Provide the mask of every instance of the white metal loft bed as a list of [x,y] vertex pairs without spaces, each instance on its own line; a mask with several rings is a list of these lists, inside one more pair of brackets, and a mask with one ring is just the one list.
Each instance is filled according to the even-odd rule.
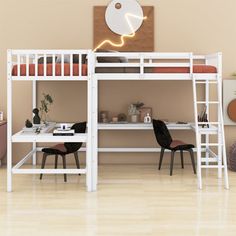
[[[158,152],[161,148],[99,148],[98,141],[98,132],[102,130],[148,130],[152,129],[151,125],[141,124],[98,124],[98,89],[99,81],[106,80],[110,81],[115,80],[123,81],[128,80],[138,81],[159,80],[192,80],[193,85],[194,107],[194,113],[195,117],[194,124],[181,125],[169,124],[169,129],[180,130],[180,129],[187,130],[185,129],[193,130],[196,134],[197,167],[198,185],[201,190],[202,186],[202,176],[201,172],[203,168],[214,168],[218,169],[218,177],[222,179],[222,169],[224,169],[224,176],[225,188],[229,189],[228,179],[223,121],[222,110],[222,55],[219,53],[208,55],[195,55],[192,53],[154,53],[95,53],[92,63],[93,74],[92,87],[93,101],[92,132],[93,142],[92,144],[94,160],[93,167],[93,189],[96,190],[97,182],[98,152]],[[208,115],[208,122],[198,122],[199,106],[206,105],[206,111]],[[199,101],[197,97],[197,88],[200,84],[205,85],[205,100]],[[125,58],[125,63],[112,63],[107,60],[99,61],[100,57],[111,58]],[[210,85],[216,84],[217,97],[217,101],[211,101],[210,96]],[[209,121],[213,118],[209,116],[211,105],[216,106],[218,113],[215,121]],[[217,142],[212,142],[212,136],[217,136]],[[201,128],[201,125],[209,125],[209,128]]]
[[[7,166],[7,189],[10,193],[12,190],[12,174],[37,174],[41,173],[48,174],[86,174],[86,183],[88,191],[92,191],[92,169],[91,140],[91,104],[92,100],[91,89],[91,73],[90,64],[91,50],[8,50],[8,62],[7,66],[8,80],[7,84],[8,98],[8,143]],[[49,131],[54,128],[55,123],[48,127],[39,134],[31,133],[28,134],[21,131],[15,134],[12,131],[12,89],[14,81],[32,81],[32,108],[36,107],[36,93],[37,81],[77,81],[81,83],[81,81],[87,82],[87,134],[77,134],[73,136],[54,136]],[[37,143],[42,143],[69,142],[82,142],[86,143],[86,169],[37,169],[36,164],[37,152],[41,151],[41,148],[37,148]],[[32,150],[13,167],[12,164],[12,143],[32,143]],[[31,157],[33,166],[32,168],[21,168]],[[87,55],[88,64],[85,71],[83,67],[82,59],[84,55]],[[61,57],[61,63],[57,65],[56,60],[57,57]],[[70,58],[68,63],[64,63],[64,57]],[[73,63],[73,58],[76,54],[77,59],[77,63]],[[48,65],[49,56],[52,62]]]
[[[194,111],[195,119],[194,124],[189,124],[181,126],[173,125],[169,124],[169,129],[187,129],[195,131],[196,135],[196,140],[198,185],[201,190],[202,186],[202,176],[201,172],[203,168],[214,168],[218,169],[218,177],[222,178],[222,168],[224,172],[225,187],[229,188],[228,179],[222,109],[222,55],[219,53],[203,56],[195,55],[188,53],[95,53],[90,50],[9,50],[8,53],[8,168],[8,191],[12,191],[12,174],[34,174],[43,173],[54,174],[69,173],[76,174],[81,173],[86,174],[87,186],[88,191],[97,191],[98,161],[98,152],[156,152],[160,150],[156,148],[151,149],[139,148],[98,148],[98,130],[150,130],[152,126],[141,124],[100,124],[98,122],[98,85],[100,80],[118,80],[122,81],[129,80],[137,81],[160,80],[191,80],[193,84],[194,106]],[[33,90],[32,107],[36,107],[36,82],[40,80],[47,81],[86,81],[88,85],[88,113],[87,117],[88,127],[87,135],[77,135],[73,137],[54,137],[46,132],[39,135],[25,135],[20,132],[12,136],[12,85],[13,81],[32,81]],[[36,165],[36,152],[41,150],[36,145],[37,142],[58,142],[61,141],[86,142],[86,169],[81,170],[73,169],[57,169],[19,169],[28,160],[32,158],[33,165]],[[12,142],[29,142],[33,143],[33,147],[30,153],[23,158],[19,163],[12,167]],[[213,118],[209,116],[210,110],[210,106],[216,106],[218,112],[216,120],[205,122],[198,122],[198,118],[199,106],[204,104],[207,108],[206,110],[209,120]],[[115,58],[119,57],[125,59],[121,63],[99,62],[100,57],[111,58]],[[197,87],[203,84],[205,87],[205,97],[203,101],[199,101],[197,97]],[[210,96],[210,85],[215,84],[218,97],[216,101],[211,101]],[[78,63],[74,65],[73,58],[74,55],[79,55]],[[87,65],[82,63],[83,54],[87,55]],[[61,64],[56,64],[56,58],[59,54],[61,57]],[[217,136],[217,142],[212,142],[211,135]],[[39,65],[38,61],[39,57],[44,57],[43,63]],[[47,57],[52,57],[51,65],[47,64]],[[69,56],[69,63],[64,63],[64,58]],[[209,125],[209,128],[202,128],[198,125]]]

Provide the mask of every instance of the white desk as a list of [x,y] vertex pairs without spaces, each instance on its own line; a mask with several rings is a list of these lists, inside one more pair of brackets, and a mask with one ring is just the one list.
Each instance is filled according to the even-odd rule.
[[32,133],[28,133],[21,131],[12,136],[12,142],[15,143],[21,143],[30,142],[28,143],[35,142],[39,143],[42,142],[52,143],[63,142],[87,142],[87,134],[76,134],[72,136],[53,136],[53,134],[51,133],[38,133],[40,134]]
[[[122,123],[124,124],[118,123],[99,123],[98,126],[98,130],[153,130],[153,128],[152,124],[138,123]],[[191,130],[192,128],[192,124],[190,123],[184,124],[168,123],[167,125],[168,129],[173,130]]]
[[[153,130],[153,128],[152,124],[138,123],[98,123],[98,131],[105,131],[111,130],[109,131],[115,130],[113,131],[120,130]],[[126,148],[118,147],[120,148],[106,147],[101,147],[103,148],[98,148],[98,152],[103,153],[120,153],[118,152],[129,153],[136,152],[147,153],[160,152],[161,148],[132,148]],[[172,123],[168,123],[166,127],[170,130],[189,130],[195,132],[195,124],[193,123],[182,124]],[[212,131],[216,132],[217,134],[217,127],[212,125],[211,124],[209,128],[199,128],[199,131],[203,134],[212,133]],[[196,147],[192,150],[196,151]]]
[[34,143],[33,149],[15,165],[12,169],[11,173],[14,174],[71,174],[86,174],[86,178],[88,191],[91,191],[91,186],[87,183],[90,183],[91,179],[91,171],[88,171],[87,167],[88,165],[88,155],[92,155],[88,148],[85,148],[86,154],[86,167],[83,169],[71,168],[73,169],[49,169],[51,168],[43,169],[38,169],[36,166],[36,162],[33,161],[33,168],[21,168],[28,160],[36,158],[36,153],[41,151],[42,148],[37,148],[36,143],[55,143],[74,142],[78,142],[87,143],[88,139],[88,133],[80,133],[82,134],[77,133],[72,136],[53,136],[52,130],[59,126],[55,123],[53,123],[48,126],[42,129],[39,134],[32,132],[27,132],[21,131],[13,135],[12,135],[11,139],[12,143]]

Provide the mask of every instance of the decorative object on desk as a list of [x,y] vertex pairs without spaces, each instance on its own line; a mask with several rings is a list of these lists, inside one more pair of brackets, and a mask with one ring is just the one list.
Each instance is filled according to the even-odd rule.
[[63,124],[60,124],[60,130],[69,130],[71,129],[67,126],[69,125],[65,123],[61,123]]
[[118,121],[118,117],[112,117],[112,121],[113,123],[117,123]]
[[124,113],[120,113],[119,115],[118,113],[118,122],[126,122],[127,121],[127,117]]
[[39,127],[37,127],[35,131],[36,134],[39,134],[41,132],[41,128]]
[[109,121],[108,115],[108,111],[101,111],[99,117],[99,122],[104,123],[108,123]]
[[234,142],[230,148],[228,158],[228,168],[232,171],[236,172],[236,142]]
[[0,111],[0,121],[3,121],[3,111]]
[[130,122],[133,123],[138,123],[139,121],[140,112],[139,109],[145,104],[141,102],[136,102],[138,103],[134,103],[130,104],[129,108],[128,109],[128,113],[130,118]]
[[140,111],[140,121],[143,122],[144,122],[144,117],[148,114],[149,114],[151,118],[152,116],[152,108],[150,107],[142,107],[138,110]]
[[[206,110],[207,108],[205,105],[204,108],[201,113],[202,114],[198,115],[198,122],[208,122]],[[209,124],[201,124],[201,125],[203,129],[206,125],[209,129]]]
[[32,128],[33,126],[32,122],[28,119],[25,121],[25,127],[28,128]]
[[41,104],[40,109],[41,115],[41,119],[43,122],[43,123],[47,124],[48,120],[48,114],[50,110],[49,111],[49,107],[53,104],[53,100],[51,96],[51,95],[43,93],[43,98],[40,102]]
[[33,120],[33,124],[36,124],[37,125],[41,123],[41,120],[39,114],[39,109],[38,108],[34,108],[33,111],[34,115]]
[[148,112],[147,114],[144,118],[144,123],[149,124],[153,121],[152,120]]

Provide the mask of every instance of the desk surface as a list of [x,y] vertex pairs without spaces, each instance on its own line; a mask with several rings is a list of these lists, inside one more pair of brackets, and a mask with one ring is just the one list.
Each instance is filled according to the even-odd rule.
[[76,134],[73,136],[53,136],[53,134],[51,133],[42,133],[38,134],[30,133],[25,133],[22,131],[20,131],[12,136],[12,142],[24,143],[25,142],[49,142],[53,143],[60,142],[87,142],[87,134]]
[[[98,125],[98,129],[101,130],[152,130],[153,128],[152,124],[138,123],[99,123]],[[186,130],[184,129],[191,130],[192,128],[192,124],[190,123],[184,124],[168,123],[167,125],[168,129],[175,130]]]
[[[138,123],[99,123],[98,126],[98,130],[153,130],[153,128],[152,124]],[[193,123],[182,124],[172,123],[168,123],[166,127],[170,130],[191,130],[195,131],[195,124]],[[203,127],[199,126],[199,132],[203,134],[213,134],[217,133],[217,127],[212,125],[211,124],[209,128],[201,128]]]
[[27,132],[21,131],[13,135],[12,136],[12,142],[18,143],[33,142],[49,142],[53,143],[60,142],[87,142],[87,133],[76,134],[72,136],[53,136],[52,130],[56,127],[57,127],[57,124],[55,123],[51,123],[50,125],[41,130],[42,131],[38,134],[37,134],[33,132]]

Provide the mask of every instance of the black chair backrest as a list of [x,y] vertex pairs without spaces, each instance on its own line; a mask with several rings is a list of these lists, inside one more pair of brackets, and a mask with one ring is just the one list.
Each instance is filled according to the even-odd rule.
[[171,143],[172,143],[172,138],[167,127],[163,121],[159,120],[157,120],[153,119],[153,126],[156,139],[159,145],[164,148],[169,148]]
[[[77,151],[81,148],[82,144],[83,143],[64,143],[64,144],[66,148],[68,153],[73,153]],[[85,133],[86,131],[87,122],[83,122],[79,123],[76,123],[70,128],[75,130],[75,133]]]

